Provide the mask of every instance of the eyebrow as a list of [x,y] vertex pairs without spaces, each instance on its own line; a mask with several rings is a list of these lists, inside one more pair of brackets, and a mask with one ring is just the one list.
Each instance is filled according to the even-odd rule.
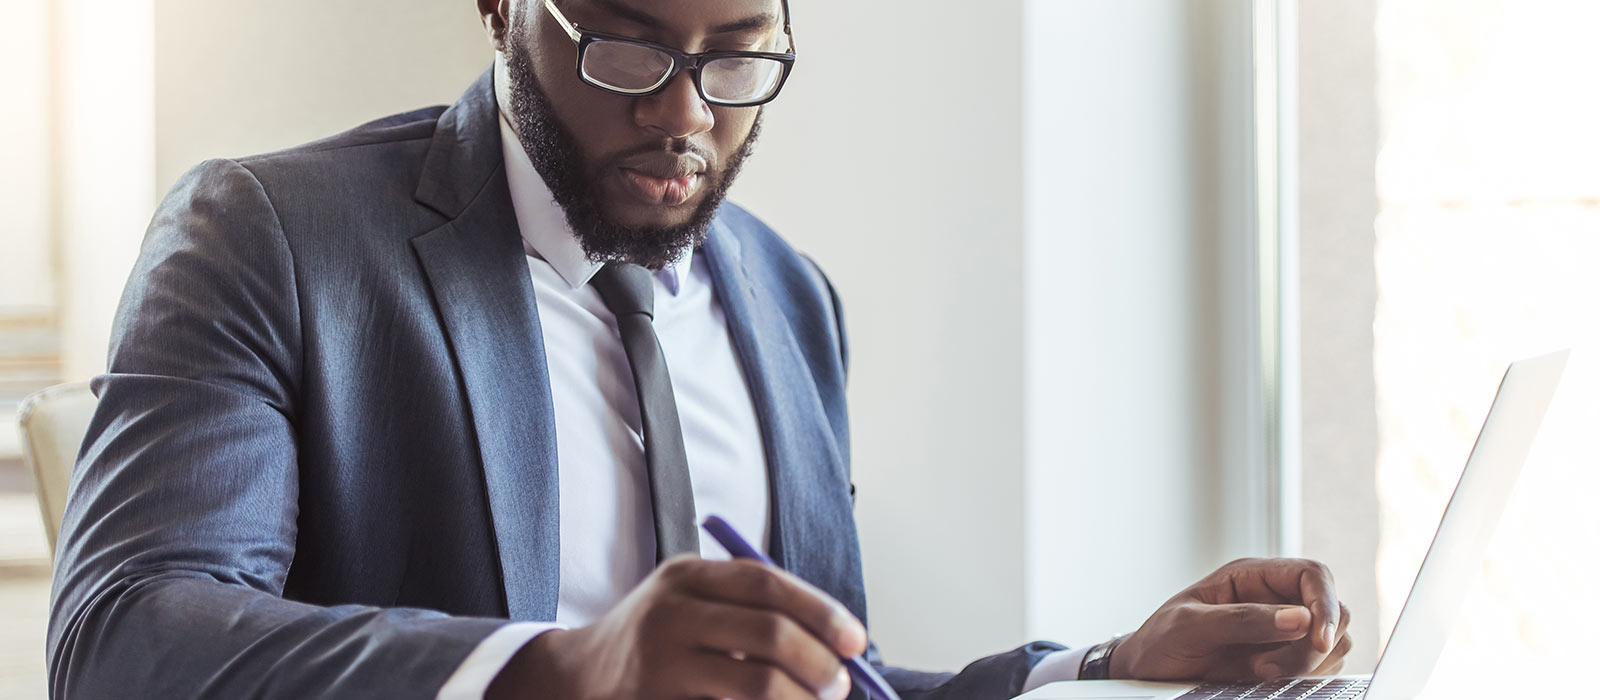
[[[620,18],[650,29],[662,29],[666,26],[662,20],[649,13],[627,5],[617,0],[595,0],[594,4],[605,11]],[[750,16],[742,19],[714,26],[707,32],[711,35],[715,35],[768,28],[778,23],[778,16],[769,12]]]

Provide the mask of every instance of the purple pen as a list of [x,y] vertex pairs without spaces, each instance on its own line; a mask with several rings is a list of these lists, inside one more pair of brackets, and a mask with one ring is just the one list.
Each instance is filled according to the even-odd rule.
[[[752,559],[776,568],[776,564],[767,557],[747,543],[725,520],[712,514],[703,521],[702,527],[735,558]],[[855,683],[866,691],[869,697],[884,700],[900,700],[900,698],[882,677],[861,656],[851,657],[840,656],[841,660]]]

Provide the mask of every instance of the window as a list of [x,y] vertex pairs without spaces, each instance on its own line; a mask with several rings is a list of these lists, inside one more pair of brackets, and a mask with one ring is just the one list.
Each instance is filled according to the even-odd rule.
[[[1300,5],[1301,287],[1306,552],[1332,562],[1344,593],[1357,607],[1358,651],[1351,666],[1370,666],[1398,613],[1507,362],[1546,351],[1575,346],[1574,358],[1463,616],[1442,657],[1429,694],[1483,695],[1489,682],[1537,683],[1562,668],[1580,667],[1577,652],[1589,647],[1566,621],[1578,601],[1592,598],[1599,559],[1591,554],[1600,523],[1584,497],[1596,486],[1593,428],[1600,413],[1590,353],[1600,349],[1600,319],[1592,309],[1600,289],[1600,96],[1585,87],[1600,55],[1587,30],[1600,22],[1600,6],[1583,2],[1516,3],[1487,0],[1307,0]],[[1481,676],[1492,668],[1517,669],[1501,678]],[[1519,685],[1519,696],[1537,695],[1538,688]]]

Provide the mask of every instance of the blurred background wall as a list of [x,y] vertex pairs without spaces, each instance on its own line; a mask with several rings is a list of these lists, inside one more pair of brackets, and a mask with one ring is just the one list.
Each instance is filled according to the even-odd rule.
[[442,2],[349,0],[334,3],[294,0],[267,2],[207,2],[199,0],[153,0],[154,42],[155,179],[162,193],[187,169],[206,158],[261,153],[320,138],[385,115],[452,101],[490,64],[492,53],[471,1]]

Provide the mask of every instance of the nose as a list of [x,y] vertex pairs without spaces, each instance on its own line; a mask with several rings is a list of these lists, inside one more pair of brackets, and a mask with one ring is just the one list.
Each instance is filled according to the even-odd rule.
[[714,117],[708,104],[700,97],[689,71],[683,71],[673,78],[663,91],[654,95],[636,99],[634,108],[636,122],[641,126],[668,138],[683,139],[710,130],[714,124]]

